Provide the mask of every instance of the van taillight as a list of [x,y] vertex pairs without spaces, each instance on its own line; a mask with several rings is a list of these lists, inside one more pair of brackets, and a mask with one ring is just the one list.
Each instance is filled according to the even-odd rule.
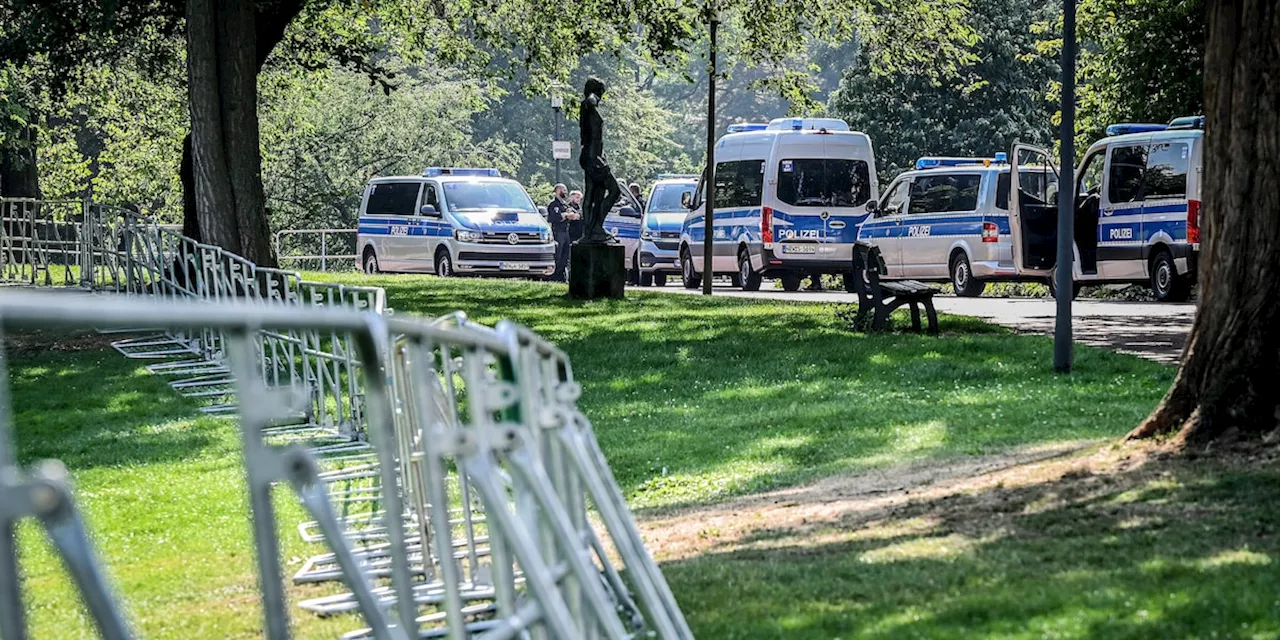
[[1201,202],[1197,200],[1188,200],[1187,223],[1187,242],[1195,244],[1200,243],[1199,215]]
[[982,232],[982,242],[987,243],[993,243],[998,242],[999,234],[997,225],[992,222],[984,222]]
[[773,243],[772,224],[773,209],[769,207],[762,207],[761,229],[762,243]]

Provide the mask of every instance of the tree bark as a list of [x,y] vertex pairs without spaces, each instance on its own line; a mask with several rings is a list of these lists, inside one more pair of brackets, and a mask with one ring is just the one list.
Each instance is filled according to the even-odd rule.
[[28,126],[22,129],[19,135],[20,144],[15,147],[0,149],[0,196],[16,198],[41,198],[36,160],[36,133],[34,127]]
[[254,0],[187,0],[188,85],[192,125],[191,160],[195,215],[200,239],[241,256],[261,266],[274,267],[277,263],[271,244],[261,177],[256,82],[259,54]]
[[1176,440],[1184,444],[1205,444],[1233,427],[1244,434],[1270,432],[1280,423],[1280,395],[1274,386],[1280,378],[1280,7],[1272,0],[1209,0],[1207,10],[1209,28],[1205,64],[1205,107],[1206,123],[1201,221],[1202,245],[1197,312],[1175,382],[1158,408],[1128,437],[1140,438],[1178,432]]

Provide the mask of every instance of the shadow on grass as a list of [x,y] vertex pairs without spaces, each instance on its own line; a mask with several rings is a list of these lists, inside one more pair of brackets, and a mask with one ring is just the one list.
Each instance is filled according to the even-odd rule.
[[943,315],[941,336],[853,333],[836,315],[837,305],[628,291],[626,300],[569,301],[561,284],[405,276],[315,275],[345,282],[383,286],[396,313],[438,315],[461,309],[483,324],[508,319],[529,326],[567,351],[585,391],[580,405],[591,420],[615,474],[634,508],[693,504],[800,482],[817,476],[923,458],[985,453],[1021,444],[1118,436],[1148,414],[1172,379],[1172,368],[1085,347],[1077,350],[1077,373],[1063,377],[1051,373],[1052,342],[1039,336],[1019,336],[976,319]]
[[1175,460],[1117,473],[1070,473],[1046,482],[1008,488],[997,486],[971,493],[943,493],[874,514],[842,519],[802,532],[765,526],[734,550],[711,550],[693,558],[665,564],[663,570],[699,638],[908,638],[1045,637],[1080,638],[1276,637],[1280,632],[1280,577],[1274,567],[1280,551],[1280,475],[1273,461],[1241,467],[1227,462]]
[[82,333],[28,332],[10,338],[9,376],[19,456],[24,464],[43,458],[61,459],[71,469],[145,464],[194,458],[220,439],[214,434],[220,427],[215,419],[199,416],[196,405],[166,386],[168,379],[146,373],[142,362],[125,358],[109,347],[109,339]]

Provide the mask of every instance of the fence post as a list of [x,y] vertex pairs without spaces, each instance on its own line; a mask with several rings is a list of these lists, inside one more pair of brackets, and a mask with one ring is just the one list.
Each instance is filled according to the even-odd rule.
[[82,202],[82,216],[81,227],[77,236],[77,244],[79,248],[80,278],[81,288],[94,289],[93,264],[93,256],[94,234],[96,227],[92,218],[92,206],[89,198],[84,198]]
[[321,231],[321,272],[327,272],[327,239],[328,231]]

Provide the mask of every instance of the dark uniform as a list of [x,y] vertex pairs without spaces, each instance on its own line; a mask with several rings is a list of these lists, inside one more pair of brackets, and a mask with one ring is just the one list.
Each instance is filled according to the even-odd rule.
[[565,279],[565,269],[567,264],[571,240],[570,235],[570,229],[571,221],[565,219],[564,214],[568,208],[567,204],[557,196],[547,207],[547,219],[553,233],[553,237],[556,244],[555,255],[555,270],[550,279],[562,281]]

